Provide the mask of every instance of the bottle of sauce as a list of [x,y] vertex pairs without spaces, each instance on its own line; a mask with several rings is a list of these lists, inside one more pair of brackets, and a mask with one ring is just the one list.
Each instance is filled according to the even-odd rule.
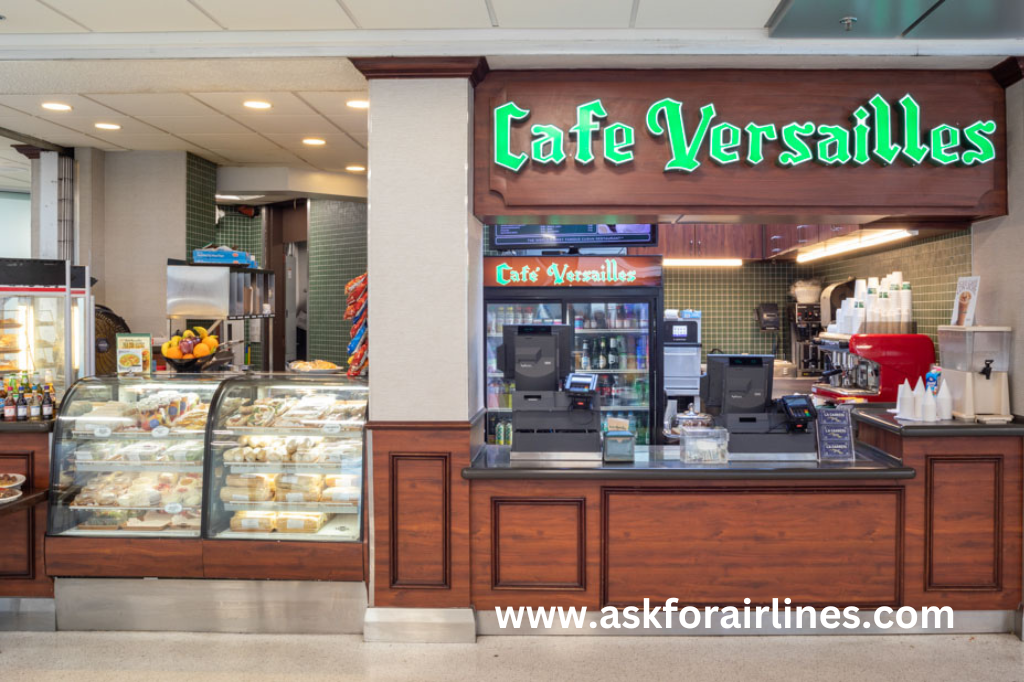
[[53,398],[48,386],[44,391],[41,406],[41,416],[43,420],[50,420],[54,419],[54,412],[55,414]]
[[3,417],[4,421],[13,422],[17,420],[17,411],[13,388],[7,391],[3,406]]
[[28,420],[29,414],[28,402],[24,390],[19,390],[18,399],[16,403],[16,418],[19,422]]
[[29,399],[29,421],[41,421],[41,404],[42,406],[41,390],[38,385],[32,387]]

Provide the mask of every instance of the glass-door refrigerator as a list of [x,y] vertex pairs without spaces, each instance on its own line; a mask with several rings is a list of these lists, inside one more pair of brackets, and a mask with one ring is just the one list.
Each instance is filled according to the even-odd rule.
[[491,287],[485,289],[487,437],[490,444],[511,445],[511,395],[515,383],[505,380],[497,365],[497,349],[501,342],[503,326],[507,324],[568,324],[574,327],[574,362],[576,371],[598,374],[598,390],[602,398],[602,428],[615,430],[625,428],[636,434],[638,446],[651,443],[656,404],[650,398],[657,395],[657,375],[654,358],[658,320],[661,316],[662,296],[661,287],[623,287],[563,288],[547,287],[506,289]]

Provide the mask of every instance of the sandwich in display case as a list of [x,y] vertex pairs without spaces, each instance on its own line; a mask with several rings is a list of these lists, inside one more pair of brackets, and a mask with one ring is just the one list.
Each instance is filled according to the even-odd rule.
[[204,517],[204,537],[211,539],[340,542],[361,541],[363,486],[362,472],[368,387],[364,381],[339,375],[283,376],[265,374],[225,380],[215,398],[211,411],[205,485],[209,511]]
[[203,502],[203,471],[207,417],[213,396],[226,375],[160,375],[145,377],[119,376],[90,377],[74,383],[64,399],[54,430],[49,521],[49,536],[92,537],[200,537]]

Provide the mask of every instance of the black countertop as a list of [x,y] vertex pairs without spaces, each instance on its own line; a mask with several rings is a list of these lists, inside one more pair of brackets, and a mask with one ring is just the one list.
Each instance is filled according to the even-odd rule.
[[915,477],[915,470],[904,466],[897,460],[873,448],[858,443],[855,461],[849,462],[790,461],[732,461],[721,464],[691,464],[665,457],[670,453],[678,453],[678,446],[637,446],[636,461],[629,463],[582,462],[571,465],[556,462],[510,461],[510,447],[488,445],[480,450],[470,466],[462,470],[463,478],[473,480],[490,479],[627,480],[800,480],[909,479]]
[[853,415],[855,420],[904,437],[987,436],[1024,436],[1024,422],[1016,421],[1006,424],[985,424],[964,422],[955,420],[929,423],[899,420],[884,407],[872,407],[870,408],[854,408]]
[[54,425],[54,420],[47,420],[43,421],[24,421],[20,422],[14,421],[0,421],[0,433],[47,433],[52,432]]

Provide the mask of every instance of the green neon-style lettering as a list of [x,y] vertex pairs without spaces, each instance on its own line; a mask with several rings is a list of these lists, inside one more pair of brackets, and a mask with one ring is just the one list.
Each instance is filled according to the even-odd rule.
[[791,123],[782,127],[782,143],[789,149],[779,154],[779,164],[786,166],[796,166],[813,159],[813,155],[809,146],[803,137],[812,135],[815,131],[815,126],[813,122],[801,123]]
[[721,123],[711,128],[710,157],[719,164],[726,165],[739,161],[740,155],[738,151],[730,151],[735,147],[739,145],[741,132],[740,128],[729,123]]
[[959,146],[960,142],[960,130],[947,124],[943,124],[931,129],[931,151],[930,155],[932,162],[941,165],[949,165],[955,163],[959,160],[959,153],[955,151],[948,151]]
[[904,157],[914,165],[920,164],[928,157],[929,148],[921,142],[921,107],[909,93],[899,100],[903,113],[903,146],[902,153]]
[[775,124],[758,125],[754,123],[750,123],[745,127],[748,137],[748,147],[746,159],[747,163],[754,165],[761,163],[764,159],[763,146],[765,140],[774,141],[778,139],[778,133]]
[[[704,105],[700,110],[701,118],[697,128],[690,140],[686,140],[683,116],[683,103],[670,98],[666,98],[654,103],[647,112],[646,122],[649,132],[656,136],[664,135],[667,128],[672,157],[663,168],[667,171],[679,171],[692,172],[701,165],[696,156],[706,136],[711,122],[717,114],[713,104]],[[664,127],[658,118],[664,118],[665,123]]]
[[855,124],[853,129],[854,135],[854,148],[853,161],[857,164],[862,166],[868,163],[870,159],[869,145],[870,135],[870,127],[867,122],[871,115],[864,106],[857,108],[851,117]]
[[874,143],[873,152],[876,157],[886,165],[893,164],[902,149],[892,141],[892,113],[890,103],[878,93],[870,99],[869,103],[874,111]]
[[494,109],[494,160],[496,164],[517,173],[526,162],[528,157],[526,153],[513,154],[510,149],[510,141],[512,120],[523,120],[529,116],[530,111],[519,107],[515,103],[510,101]]
[[824,136],[817,142],[817,161],[828,165],[845,164],[851,160],[850,145],[850,131],[840,125],[822,125],[817,128],[818,134]]
[[543,164],[560,164],[565,160],[564,139],[564,133],[559,127],[552,125],[533,125],[531,131],[534,136],[531,147],[533,161]]
[[608,117],[602,103],[599,99],[577,106],[577,123],[570,128],[570,134],[575,135],[577,140],[577,148],[575,159],[577,163],[590,164],[594,159],[592,134],[600,128],[600,122],[595,119]]
[[983,164],[993,161],[996,157],[995,145],[984,135],[991,135],[996,132],[997,126],[994,120],[978,121],[963,129],[968,143],[976,148],[967,150],[962,155],[961,162],[965,165]]
[[603,136],[604,158],[616,165],[620,165],[630,162],[635,158],[632,149],[635,139],[635,131],[631,126],[618,122],[609,126],[604,131]]

